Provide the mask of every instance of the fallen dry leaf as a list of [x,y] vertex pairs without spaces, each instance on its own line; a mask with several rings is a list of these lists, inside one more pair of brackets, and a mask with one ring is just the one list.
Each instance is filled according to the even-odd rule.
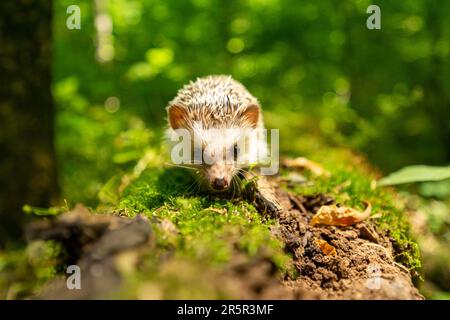
[[290,172],[289,174],[281,179],[283,182],[287,182],[288,184],[293,186],[307,183],[308,182],[306,178],[302,175],[296,172]]
[[366,203],[367,207],[363,212],[350,208],[342,206],[332,205],[321,206],[316,215],[313,216],[310,223],[313,226],[319,224],[338,226],[348,226],[353,225],[368,218],[371,212],[371,207],[370,203]]
[[298,157],[293,159],[291,158],[287,158],[282,161],[282,163],[285,167],[289,168],[298,169],[305,169],[309,170],[316,175],[319,176],[323,175],[328,176],[331,174],[323,168],[323,167],[316,163],[306,158],[302,157]]
[[336,249],[326,241],[321,239],[315,239],[315,243],[321,250],[325,255],[330,255],[334,256],[337,255]]

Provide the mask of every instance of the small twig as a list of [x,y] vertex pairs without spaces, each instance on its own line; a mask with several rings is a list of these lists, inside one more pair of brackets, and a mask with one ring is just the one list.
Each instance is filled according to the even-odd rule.
[[302,212],[300,213],[306,214],[307,212],[307,211],[303,205],[297,198],[297,197],[289,193],[288,193],[290,201]]

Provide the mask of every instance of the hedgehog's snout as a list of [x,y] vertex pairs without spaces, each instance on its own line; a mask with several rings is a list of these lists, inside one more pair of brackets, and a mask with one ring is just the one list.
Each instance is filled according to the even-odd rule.
[[229,183],[226,179],[222,178],[215,178],[213,181],[212,186],[214,190],[220,191],[228,189]]
[[227,164],[223,162],[216,162],[206,168],[206,172],[205,172],[208,183],[211,190],[219,192],[228,190],[230,186],[233,174],[234,166],[231,164]]

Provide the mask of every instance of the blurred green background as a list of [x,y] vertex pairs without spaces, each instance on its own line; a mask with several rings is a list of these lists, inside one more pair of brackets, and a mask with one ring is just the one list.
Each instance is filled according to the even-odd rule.
[[144,153],[148,143],[158,144],[165,121],[165,106],[183,84],[200,76],[211,74],[231,74],[260,99],[269,126],[280,126],[282,147],[290,143],[282,138],[293,134],[282,128],[296,128],[295,136],[304,136],[304,145],[296,149],[330,146],[350,147],[366,154],[372,163],[386,173],[410,164],[443,165],[450,161],[449,139],[450,95],[447,89],[450,78],[450,2],[421,0],[401,1],[378,1],[381,11],[381,30],[367,30],[366,25],[368,0],[335,1],[261,0],[230,1],[226,0],[164,0],[116,0],[78,1],[81,11],[81,30],[69,30],[66,26],[67,8],[74,1],[63,0],[54,2],[53,92],[57,105],[57,148],[60,170],[60,182],[63,193],[72,202],[82,201],[94,205],[102,185],[114,174],[131,168]]
[[[73,0],[54,1],[53,93],[57,108],[56,143],[60,187],[70,206],[79,201],[95,207],[100,201],[108,202],[107,186],[126,173],[139,168],[138,160],[154,161],[162,152],[160,146],[166,116],[164,108],[182,85],[198,77],[211,74],[230,74],[245,85],[261,102],[267,126],[280,129],[281,155],[314,157],[315,152],[326,152],[326,148],[348,148],[366,155],[371,164],[385,174],[413,164],[446,165],[450,162],[450,19],[450,1],[424,0],[394,1],[376,1],[381,8],[381,30],[367,30],[367,7],[373,3],[369,0],[327,1],[272,0],[191,0],[187,1],[171,0],[82,0],[77,2],[81,9],[81,30],[70,30],[66,27],[67,9]],[[450,299],[450,213],[450,179],[441,182],[410,185],[400,190],[405,196],[405,213],[412,211],[411,220],[423,254],[426,281],[422,289],[427,297]]]

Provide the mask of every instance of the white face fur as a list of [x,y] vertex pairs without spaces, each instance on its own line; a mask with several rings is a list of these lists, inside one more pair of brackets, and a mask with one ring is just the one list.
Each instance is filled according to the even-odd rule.
[[265,143],[261,143],[262,139],[258,138],[259,131],[255,128],[243,128],[235,127],[220,129],[204,129],[201,122],[195,122],[192,127],[192,133],[194,138],[193,149],[193,159],[199,160],[198,169],[204,184],[209,189],[215,191],[223,191],[228,189],[233,183],[233,178],[243,169],[248,167],[257,162],[259,158],[264,157],[265,148]]
[[[234,181],[237,174],[241,171],[267,158],[267,145],[265,141],[265,137],[260,127],[252,128],[253,127],[242,128],[235,126],[220,129],[214,128],[205,128],[202,122],[196,121],[189,126],[189,129],[181,128],[184,132],[184,138],[189,138],[187,150],[190,150],[188,158],[184,158],[183,164],[195,168],[199,174],[200,182],[207,189],[211,191],[219,192],[228,190],[237,181]],[[177,131],[170,127],[167,132],[168,137],[172,137],[172,141],[179,141],[178,139],[181,135]]]

